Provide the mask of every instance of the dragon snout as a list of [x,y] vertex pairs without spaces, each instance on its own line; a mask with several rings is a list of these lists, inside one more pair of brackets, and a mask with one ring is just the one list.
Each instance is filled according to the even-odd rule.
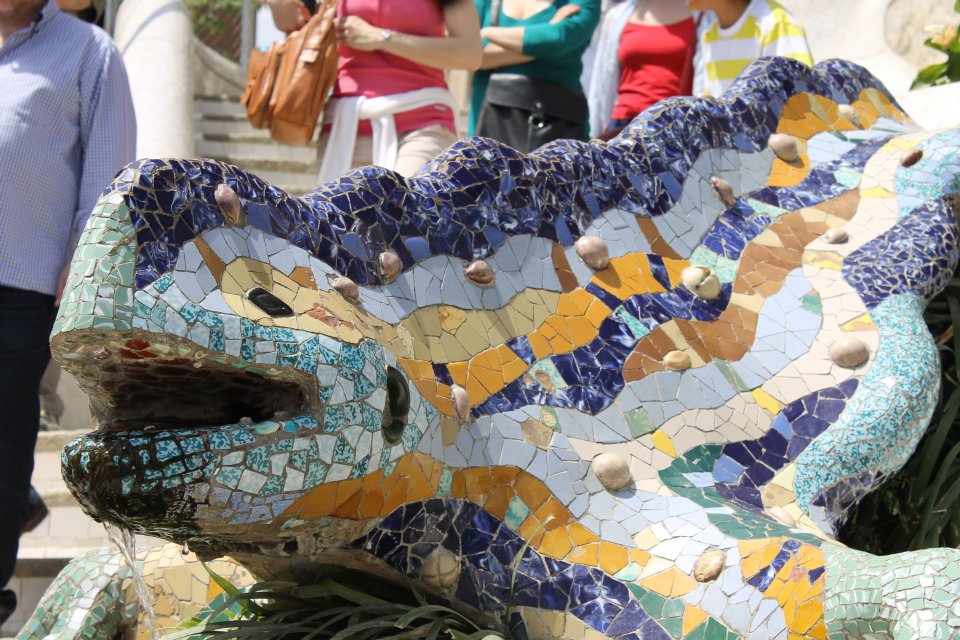
[[136,448],[142,444],[137,438],[115,437],[106,432],[95,432],[75,439],[66,445],[61,455],[62,471],[65,482],[86,513],[100,521],[113,523],[132,530],[175,539],[184,539],[196,533],[196,527],[193,521],[195,503],[184,495],[185,485],[173,486],[161,476],[141,483],[137,491],[133,490],[137,478],[149,478],[156,474],[146,464]]

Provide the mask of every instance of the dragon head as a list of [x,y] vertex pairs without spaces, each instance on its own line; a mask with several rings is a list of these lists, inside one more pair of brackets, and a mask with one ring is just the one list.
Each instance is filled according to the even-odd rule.
[[[189,166],[199,177],[191,181],[181,162],[142,162],[126,168],[96,206],[81,242],[52,340],[53,354],[89,396],[98,430],[74,442],[64,453],[64,475],[89,513],[143,532],[234,549],[260,544],[295,550],[305,522],[283,512],[308,491],[322,484],[390,471],[402,455],[414,449],[437,414],[400,371],[396,357],[413,356],[413,339],[405,329],[364,310],[385,305],[384,295],[357,285],[296,244],[247,223],[249,216],[267,215],[268,207],[256,201],[242,206],[236,192],[225,185],[276,191],[234,169],[207,161]],[[326,549],[342,546],[362,533],[363,522],[330,514],[310,523],[311,548]],[[181,200],[179,210],[160,209],[163,198],[176,200],[184,185],[196,191],[195,201]],[[389,270],[396,256],[388,252],[374,263],[378,275]],[[131,202],[150,197],[153,205],[131,211]]]

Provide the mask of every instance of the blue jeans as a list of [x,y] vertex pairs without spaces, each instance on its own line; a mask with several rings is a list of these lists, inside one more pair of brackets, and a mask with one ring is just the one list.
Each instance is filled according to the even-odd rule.
[[34,453],[39,427],[39,384],[50,357],[49,336],[55,315],[53,296],[0,285],[0,588],[7,584],[12,575],[16,560],[20,532],[27,514],[27,502],[34,462]]

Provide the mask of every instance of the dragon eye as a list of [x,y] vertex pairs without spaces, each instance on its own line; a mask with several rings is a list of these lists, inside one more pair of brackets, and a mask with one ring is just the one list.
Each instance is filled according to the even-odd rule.
[[406,424],[410,403],[409,389],[408,384],[403,375],[391,366],[387,368],[387,400],[383,417],[382,434],[386,442],[391,445],[397,444],[401,439],[403,430]]
[[390,424],[382,426],[382,434],[385,441],[390,445],[394,445],[400,442],[402,438],[402,433],[405,426],[401,420],[393,419]]
[[246,298],[257,307],[272,317],[281,317],[294,315],[294,310],[279,298],[273,294],[260,287],[256,287],[247,292]]

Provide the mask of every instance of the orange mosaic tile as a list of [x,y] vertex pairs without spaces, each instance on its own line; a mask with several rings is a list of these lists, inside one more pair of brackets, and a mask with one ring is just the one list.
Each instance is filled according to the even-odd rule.
[[664,258],[676,260],[681,260],[682,258],[678,252],[661,236],[653,220],[647,216],[637,215],[635,218],[641,232],[649,244],[652,252]]
[[822,571],[815,579],[811,579],[811,571],[822,570],[825,564],[823,553],[818,547],[805,543],[792,543],[796,548],[778,568],[774,563],[775,559],[782,558],[787,549],[788,538],[783,537],[764,540],[741,541],[740,545],[742,573],[746,581],[775,567],[776,572],[772,580],[767,580],[764,596],[775,598],[784,613],[790,637],[800,640],[826,640],[827,632],[824,616],[823,592],[824,578]]
[[562,246],[554,243],[552,251],[552,260],[559,283],[563,292],[567,293],[576,289],[579,285],[577,278],[573,273],[568,260]]
[[695,606],[685,605],[683,614],[681,631],[682,637],[685,637],[708,619],[709,614]]

